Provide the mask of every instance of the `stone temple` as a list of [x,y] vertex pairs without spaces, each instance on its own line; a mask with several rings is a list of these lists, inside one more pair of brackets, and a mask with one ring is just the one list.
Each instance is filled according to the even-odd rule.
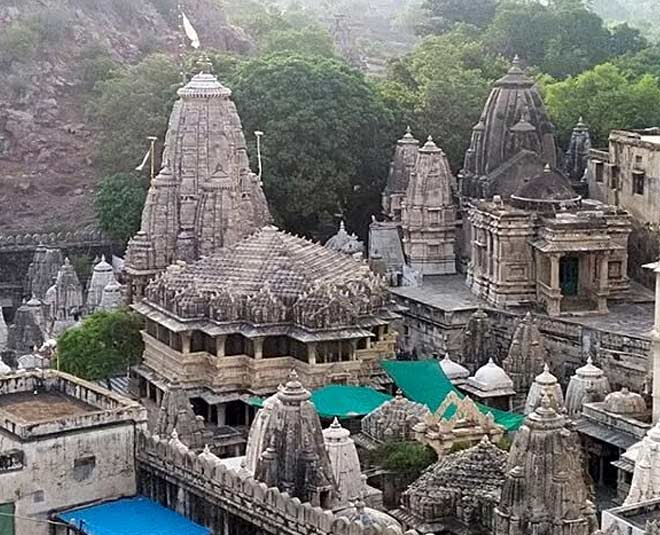
[[126,272],[131,282],[129,293],[132,300],[142,298],[147,283],[158,273],[177,260],[192,261],[209,254],[224,246],[230,246],[264,225],[271,219],[260,178],[250,171],[245,139],[240,120],[229,89],[221,84],[211,72],[209,63],[178,92],[179,99],[174,105],[167,130],[161,170],[151,183],[142,217],[141,229],[129,243],[126,258]]

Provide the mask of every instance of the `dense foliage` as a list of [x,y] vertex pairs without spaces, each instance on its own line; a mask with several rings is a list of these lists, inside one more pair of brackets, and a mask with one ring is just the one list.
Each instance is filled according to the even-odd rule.
[[410,481],[414,480],[429,466],[437,461],[437,455],[433,449],[427,446],[417,442],[387,442],[374,450],[366,453],[366,462],[372,466],[379,466],[385,469],[393,472],[403,479]]
[[140,229],[141,215],[145,200],[148,187],[148,178],[129,173],[119,173],[102,179],[95,200],[99,223],[101,227],[111,239],[119,243],[126,244],[131,237]]
[[353,228],[365,228],[370,213],[377,213],[379,192],[387,169],[392,132],[392,115],[364,76],[340,61],[314,56],[273,55],[244,64],[239,69],[233,85],[235,98],[246,132],[264,130],[264,180],[267,196],[278,223],[290,231],[324,238],[336,229],[337,213],[346,217]]
[[80,326],[69,329],[58,339],[57,355],[59,369],[85,379],[95,381],[108,379],[119,374],[125,374],[129,366],[138,362],[143,350],[143,344],[140,332],[141,322],[138,316],[131,312],[122,309],[113,311],[101,311],[88,316]]

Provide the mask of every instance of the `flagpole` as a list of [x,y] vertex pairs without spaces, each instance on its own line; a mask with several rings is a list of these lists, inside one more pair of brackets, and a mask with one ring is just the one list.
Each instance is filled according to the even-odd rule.
[[152,136],[148,136],[147,138],[150,142],[150,182],[152,182],[155,176],[155,143],[158,137]]
[[263,170],[262,166],[261,145],[261,137],[265,134],[261,131],[255,131],[256,140],[257,144],[258,169],[258,176],[259,180],[262,180],[262,174]]

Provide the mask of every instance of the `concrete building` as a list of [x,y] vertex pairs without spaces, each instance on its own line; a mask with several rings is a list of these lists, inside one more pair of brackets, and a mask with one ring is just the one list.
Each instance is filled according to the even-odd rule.
[[146,428],[146,411],[142,406],[89,383],[60,372],[40,370],[0,376],[0,511],[14,515],[14,535],[47,535],[51,533],[47,520],[54,512],[94,502],[130,496],[136,493],[135,464],[136,436]]

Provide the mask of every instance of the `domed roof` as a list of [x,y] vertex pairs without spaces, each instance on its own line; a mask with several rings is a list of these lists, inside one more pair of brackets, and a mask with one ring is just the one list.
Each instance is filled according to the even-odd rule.
[[447,352],[444,357],[440,362],[440,366],[447,377],[452,381],[463,379],[467,379],[469,376],[469,370],[451,359]]
[[603,370],[594,365],[591,356],[589,356],[585,365],[581,367],[577,368],[575,373],[578,377],[583,378],[598,378],[604,376]]
[[362,432],[378,442],[409,440],[414,439],[413,427],[418,423],[423,421],[425,417],[430,416],[431,412],[426,406],[409,400],[403,396],[401,392],[397,392],[395,398],[384,403],[363,418],[361,422]]
[[106,259],[105,255],[102,255],[101,260],[94,266],[93,271],[98,273],[101,272],[112,272],[112,267],[106,260]]
[[203,58],[201,62],[202,71],[192,77],[190,81],[183,87],[178,90],[177,94],[183,98],[198,98],[223,97],[228,99],[231,95],[231,90],[219,82],[216,76],[211,73],[211,61],[207,58]]
[[491,356],[487,364],[478,369],[474,376],[469,379],[469,382],[483,391],[488,391],[513,388],[513,382],[503,369],[493,361]]
[[570,203],[579,201],[582,198],[575,192],[567,178],[566,178],[559,172],[546,165],[543,172],[523,182],[515,193],[510,197],[514,201],[522,202],[557,203]]
[[604,403],[606,411],[617,414],[634,416],[645,413],[647,409],[646,404],[642,396],[634,392],[630,392],[627,387],[623,387],[620,391],[610,393],[605,398]]
[[12,370],[9,366],[0,359],[0,375],[10,373]]
[[576,370],[575,374],[571,377],[566,391],[565,404],[568,416],[573,417],[578,415],[582,412],[583,404],[587,402],[602,402],[611,390],[608,379],[602,370],[593,364],[591,357],[589,357],[586,364]]
[[543,396],[547,396],[549,400],[551,408],[557,412],[563,412],[564,408],[564,400],[563,393],[556,377],[551,373],[546,362],[542,373],[537,376],[528,393],[524,413],[529,414],[539,407]]
[[33,294],[30,300],[28,301],[27,301],[26,305],[33,308],[40,307],[42,304],[40,300]]
[[355,501],[354,505],[338,512],[336,516],[340,518],[345,518],[351,522],[359,522],[368,532],[375,533],[381,533],[388,528],[391,535],[402,534],[403,530],[398,521],[386,513],[367,507],[361,497]]
[[338,232],[327,240],[325,244],[325,247],[332,250],[350,254],[360,253],[364,251],[364,245],[355,234],[350,234],[346,231],[343,219],[340,223]]

